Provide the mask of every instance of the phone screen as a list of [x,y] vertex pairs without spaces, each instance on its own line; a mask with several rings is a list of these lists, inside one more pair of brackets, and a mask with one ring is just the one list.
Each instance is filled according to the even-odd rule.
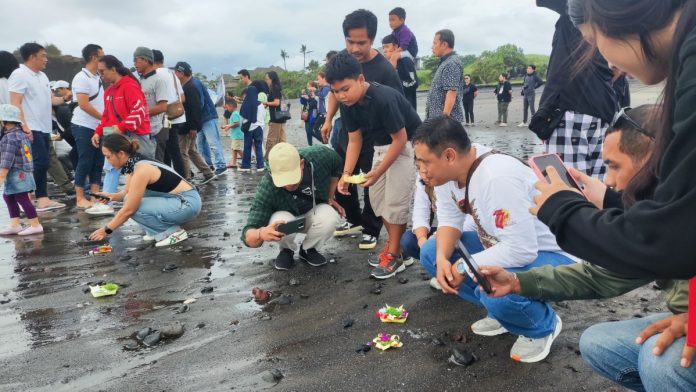
[[582,191],[577,184],[561,160],[557,155],[552,154],[544,155],[531,158],[547,181],[551,181],[550,180],[546,171],[546,167],[550,166],[554,167],[560,176],[563,181],[569,186],[576,189]]
[[485,277],[479,273],[479,267],[461,241],[457,242],[457,247],[462,258],[469,268],[472,273],[476,278],[478,284],[483,288],[486,293],[491,293],[491,287],[486,277]]

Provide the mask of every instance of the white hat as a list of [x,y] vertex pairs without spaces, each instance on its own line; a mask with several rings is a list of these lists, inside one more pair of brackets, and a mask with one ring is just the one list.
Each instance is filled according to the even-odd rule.
[[2,104],[0,107],[0,121],[21,123],[20,114],[20,110],[16,106],[8,104]]
[[63,80],[57,80],[59,81],[55,81],[52,87],[53,92],[54,91],[60,88],[68,88],[70,87],[69,83]]

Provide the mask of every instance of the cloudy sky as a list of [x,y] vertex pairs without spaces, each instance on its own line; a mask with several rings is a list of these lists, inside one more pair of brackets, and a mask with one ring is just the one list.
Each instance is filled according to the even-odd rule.
[[96,43],[104,47],[106,53],[116,55],[128,66],[131,62],[133,50],[140,45],[162,50],[168,66],[180,60],[187,60],[195,70],[207,74],[234,73],[241,68],[254,68],[258,66],[283,65],[279,50],[285,49],[291,57],[287,61],[288,70],[300,70],[303,63],[300,46],[305,43],[311,52],[306,59],[322,60],[327,51],[342,48],[344,44],[341,26],[344,16],[357,8],[367,8],[379,17],[377,41],[390,32],[388,24],[388,11],[398,5],[407,10],[406,24],[415,32],[419,46],[419,55],[429,54],[433,33],[443,27],[453,30],[456,38],[455,49],[461,54],[477,54],[506,43],[513,43],[523,48],[526,53],[549,54],[556,15],[551,10],[536,8],[534,0],[463,0],[339,1],[261,0],[245,1],[201,0],[141,1],[125,0],[101,1],[67,0],[0,0],[3,11],[3,32],[0,36],[0,50],[13,51],[25,42],[53,43],[66,54],[79,56],[82,47],[88,43]]

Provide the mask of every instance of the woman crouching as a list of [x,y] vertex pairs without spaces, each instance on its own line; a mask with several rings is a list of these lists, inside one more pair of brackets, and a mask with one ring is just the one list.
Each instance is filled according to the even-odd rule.
[[187,232],[178,225],[197,217],[201,209],[201,198],[194,186],[185,180],[171,168],[158,162],[146,159],[137,153],[139,146],[137,140],[130,140],[119,134],[112,134],[103,139],[101,149],[107,161],[115,168],[120,169],[122,174],[128,175],[125,188],[117,193],[104,193],[100,195],[107,199],[124,202],[123,207],[108,224],[92,233],[89,238],[93,240],[102,240],[131,218],[143,227],[147,234],[142,238],[146,241],[156,241],[156,247],[173,245],[188,238]]

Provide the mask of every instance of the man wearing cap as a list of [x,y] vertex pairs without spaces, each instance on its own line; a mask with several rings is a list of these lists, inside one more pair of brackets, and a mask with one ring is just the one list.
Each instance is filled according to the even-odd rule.
[[183,177],[190,181],[191,175],[190,162],[194,164],[204,177],[204,183],[213,179],[215,174],[205,161],[197,149],[197,133],[201,130],[203,106],[201,103],[201,97],[197,89],[194,84],[192,76],[192,70],[189,64],[185,62],[178,62],[175,67],[175,74],[180,81],[186,98],[183,102],[185,112],[186,120],[178,130],[179,136],[179,145],[184,167]]
[[275,269],[286,270],[291,268],[294,262],[295,234],[285,234],[279,231],[279,225],[304,217],[305,223],[303,231],[306,235],[299,251],[300,258],[312,266],[316,267],[326,264],[326,259],[315,249],[333,236],[334,227],[339,223],[339,214],[344,215],[343,209],[334,199],[335,190],[342,171],[342,161],[335,151],[320,145],[306,147],[299,150],[287,143],[278,143],[269,153],[270,174],[264,175],[260,182],[241,238],[248,247],[257,248],[267,241],[278,242],[281,250],[274,262]]
[[[147,101],[151,131],[151,137],[154,139],[164,128],[164,121],[167,108],[167,98],[168,92],[166,83],[157,74],[154,65],[154,55],[151,49],[144,47],[137,47],[133,55],[134,59],[134,65],[140,77],[140,85]],[[164,132],[168,132],[167,128]]]
[[[181,127],[186,121],[185,109],[177,114],[173,114],[170,118],[170,113],[165,113],[165,127],[157,137],[157,142],[156,159],[167,164],[171,164],[177,173],[184,176],[184,166],[179,146],[178,132]],[[167,99],[167,108],[171,105],[182,107],[184,100],[184,93],[179,79],[175,76],[174,71],[164,67],[164,60],[163,53],[159,50],[153,49],[154,59],[154,67],[158,76],[163,80],[167,87],[168,96]]]

